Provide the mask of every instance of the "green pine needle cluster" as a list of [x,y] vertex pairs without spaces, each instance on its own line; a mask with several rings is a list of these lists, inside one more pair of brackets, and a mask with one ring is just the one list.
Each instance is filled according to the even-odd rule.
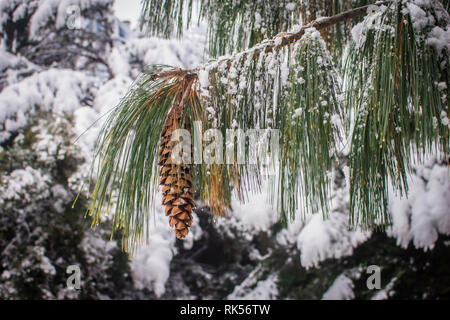
[[[114,230],[123,229],[124,243],[124,249],[128,251],[135,249],[135,244],[143,242],[149,234],[148,223],[149,213],[154,210],[155,200],[155,195],[158,190],[159,180],[158,156],[162,129],[167,115],[173,104],[183,82],[181,77],[162,78],[155,80],[151,76],[166,66],[156,66],[150,70],[141,74],[134,84],[129,92],[115,108],[109,116],[98,137],[96,158],[97,162],[93,169],[97,177],[93,189],[88,213],[93,217],[93,226],[101,222],[102,216],[113,211],[113,224]],[[195,101],[191,100],[187,103],[195,109]]]
[[352,226],[360,225],[370,229],[375,223],[383,226],[389,223],[388,206],[388,185],[402,194],[407,194],[407,177],[412,161],[420,161],[431,152],[435,154],[439,152],[448,155],[449,139],[449,127],[436,120],[441,118],[442,112],[448,112],[448,102],[443,97],[437,84],[442,81],[435,51],[416,35],[410,16],[402,14],[403,5],[396,4],[389,7],[384,13],[380,12],[371,17],[370,26],[363,33],[361,43],[352,43],[346,65],[346,101],[349,123],[352,129],[350,159],[350,186],[351,202],[350,222]]
[[[367,0],[284,0],[277,1],[267,0],[210,0],[200,1],[196,4],[193,0],[142,0],[141,28],[150,34],[156,36],[170,37],[174,34],[181,36],[184,29],[189,28],[194,21],[191,17],[197,17],[197,23],[203,20],[207,20],[208,32],[208,53],[212,58],[241,51],[251,47],[282,32],[290,29],[294,26],[303,24],[321,17],[331,16],[349,9],[359,7],[373,3],[373,1]],[[349,37],[350,22],[344,22],[341,24],[337,24],[326,30],[323,35],[326,41],[333,46],[333,58],[337,59],[341,54],[345,45],[345,39]]]
[[[411,1],[393,1],[366,15],[359,26],[359,35],[343,50],[347,43],[342,40],[330,40],[330,34],[342,33],[342,39],[348,39],[350,22],[319,31],[310,27],[294,43],[284,40],[293,33],[281,34],[269,40],[267,36],[289,26],[309,7],[309,14],[321,15],[320,6],[331,11],[344,8],[343,1],[332,1],[337,6],[327,6],[319,0],[316,10],[312,10],[313,1],[296,1],[298,11],[287,9],[288,1],[273,2],[279,9],[271,11],[274,16],[263,15],[256,7],[268,1],[210,1],[202,2],[200,18],[209,19],[211,54],[236,53],[218,59],[196,69],[170,73],[166,67],[143,73],[106,122],[98,141],[96,180],[90,210],[94,225],[99,222],[104,211],[114,211],[114,229],[124,228],[127,249],[132,249],[148,236],[148,220],[158,188],[158,151],[163,124],[176,96],[183,90],[183,76],[196,77],[184,111],[184,126],[192,133],[216,129],[227,139],[230,129],[239,129],[245,139],[243,145],[225,142],[206,136],[194,147],[214,154],[212,162],[193,162],[190,170],[196,196],[212,209],[217,216],[230,207],[233,194],[244,202],[248,192],[258,192],[263,180],[268,180],[269,196],[282,219],[287,220],[311,212],[320,212],[326,217],[328,212],[330,183],[334,163],[349,157],[350,204],[349,225],[355,227],[369,228],[389,225],[389,188],[407,195],[407,177],[412,163],[418,163],[431,153],[449,159],[449,105],[448,84],[449,54],[447,46],[440,52],[427,40],[434,27],[416,28],[407,7]],[[194,1],[161,1],[143,0],[143,17],[151,32],[168,36],[175,30],[180,34],[184,23],[191,20]],[[435,25],[448,28],[450,17],[441,4],[435,0],[423,9],[434,18]],[[257,12],[267,24],[264,34],[259,34],[249,15]],[[226,154],[216,154],[213,144],[222,144]],[[279,138],[279,145],[269,144],[270,138]],[[238,162],[240,152],[244,154],[245,163]],[[252,141],[248,134],[253,132],[256,140]],[[202,128],[195,128],[199,120]]]

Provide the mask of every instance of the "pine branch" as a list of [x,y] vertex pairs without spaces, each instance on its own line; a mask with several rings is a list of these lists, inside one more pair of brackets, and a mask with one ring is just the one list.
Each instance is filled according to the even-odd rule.
[[[440,89],[437,83],[448,84],[447,69],[448,53],[439,54],[426,40],[426,31],[414,28],[414,21],[402,3],[396,3],[391,9],[378,16],[379,22],[367,27],[359,40],[352,42],[347,58],[344,77],[346,92],[347,119],[352,119],[351,139],[349,159],[350,177],[350,225],[371,228],[375,225],[386,226],[389,222],[388,208],[389,202],[388,185],[392,187],[393,191],[402,194],[408,194],[407,176],[411,171],[411,163],[421,163],[428,154],[449,155],[448,96],[445,92],[446,85]],[[436,23],[448,24],[450,20],[441,8],[440,18],[436,18]]]
[[[368,9],[374,5],[379,6],[393,2],[392,1],[386,1],[378,2],[373,5],[368,5],[353,9],[348,10],[330,17],[323,18],[313,21],[308,24],[301,27],[298,31],[293,33],[283,32],[280,33],[270,40],[266,40],[240,53],[234,54],[233,57],[245,52],[258,52],[264,50],[266,53],[271,51],[276,47],[283,47],[294,43],[301,39],[307,29],[313,28],[317,30],[321,30],[350,19],[358,18],[366,14]],[[177,69],[156,73],[150,76],[151,81],[159,78],[174,77],[182,77],[188,74],[192,74],[196,75],[199,71],[214,63],[215,62],[209,62],[204,66],[200,66],[193,69]],[[232,59],[232,57],[227,58],[223,57],[216,60],[222,62]],[[281,43],[275,45],[275,40],[280,37],[282,38]]]
[[[251,0],[208,0],[200,1],[198,6],[194,6],[192,0],[142,0],[141,27],[153,36],[169,38],[175,33],[178,37],[182,36],[185,27],[189,28],[193,22],[191,18],[195,10],[199,21],[206,21],[208,29],[208,55],[213,58],[242,51],[276,35],[283,31],[291,29],[301,21],[305,22],[312,21],[322,16],[330,17],[340,12],[354,8],[370,5],[375,0],[354,0],[350,1],[340,0],[315,1],[309,0],[282,0],[278,1],[268,0],[255,1]],[[333,57],[337,63],[344,50],[345,40],[349,36],[352,23],[345,22],[340,24],[335,24],[332,28],[328,28],[321,34],[328,46],[334,48]]]
[[[163,187],[164,204],[172,226],[176,226],[176,235],[183,239],[192,221],[191,210],[195,205],[191,198],[194,193],[218,215],[230,206],[233,191],[241,201],[245,199],[246,193],[259,190],[269,162],[274,173],[269,175],[269,196],[278,209],[282,219],[293,218],[299,213],[321,212],[327,217],[333,161],[340,157],[340,139],[345,133],[344,122],[351,124],[350,159],[350,225],[368,227],[388,224],[388,184],[401,191],[407,191],[406,175],[414,152],[419,160],[435,147],[447,155],[449,149],[448,68],[444,62],[448,61],[448,50],[437,52],[426,42],[427,30],[415,29],[405,2],[385,1],[376,4],[393,4],[365,17],[359,39],[354,39],[349,50],[342,80],[320,31],[350,19],[363,16],[371,6],[364,6],[314,21],[291,33],[281,33],[244,51],[209,62],[194,69],[164,69],[160,67],[157,72],[145,71],[103,127],[98,146],[99,172],[90,207],[94,225],[100,221],[103,206],[115,206],[114,229],[123,228],[127,248],[132,248],[148,234],[147,213],[153,207],[159,179]],[[194,122],[201,123],[200,132],[220,134],[213,139],[222,149],[216,151],[211,139],[201,139],[200,151],[209,159],[191,162],[181,173],[178,167],[170,167],[168,154],[172,152],[169,137],[175,123],[191,132],[196,130]],[[223,141],[230,129],[235,129],[236,136],[226,143],[226,164],[222,155]],[[189,91],[175,122],[171,118],[173,107]],[[175,185],[192,187],[184,196],[176,189]],[[276,135],[280,145],[273,145],[265,139]],[[449,25],[450,17],[442,13],[441,25]]]

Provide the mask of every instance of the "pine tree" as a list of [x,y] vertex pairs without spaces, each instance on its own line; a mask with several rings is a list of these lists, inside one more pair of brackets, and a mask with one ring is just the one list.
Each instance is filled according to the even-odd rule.
[[[64,25],[58,25],[57,21],[65,21],[67,1],[51,1],[13,0],[0,2],[0,37],[2,44],[0,51],[0,253],[0,299],[75,299],[126,298],[135,297],[129,264],[117,241],[109,241],[109,226],[105,225],[92,232],[83,216],[88,203],[82,199],[75,209],[71,206],[83,180],[84,170],[83,166],[90,156],[83,147],[73,142],[77,139],[75,109],[85,106],[92,106],[99,87],[99,81],[93,74],[99,74],[101,78],[105,76],[105,65],[94,57],[106,58],[105,49],[113,39],[111,31],[117,21],[111,11],[112,1],[79,1],[84,25],[102,26],[96,34],[89,30],[70,30]],[[79,265],[82,275],[82,290],[74,290],[67,287],[67,268],[71,265]],[[31,25],[42,22],[36,35],[42,37],[38,41],[31,36]],[[87,57],[81,44],[96,54]]]
[[[144,0],[141,23],[149,34],[170,37],[174,32],[179,36],[191,25],[194,13],[208,24],[209,62],[194,69],[185,70],[156,65],[143,72],[128,93],[110,115],[98,139],[97,156],[100,164],[89,210],[96,225],[101,219],[101,209],[114,206],[114,229],[124,228],[125,249],[132,249],[148,235],[148,215],[152,209],[159,182],[163,185],[164,203],[178,237],[184,237],[192,221],[189,211],[196,205],[192,201],[193,192],[218,215],[223,213],[230,204],[233,191],[242,200],[248,192],[257,190],[263,179],[269,179],[271,199],[285,221],[295,216],[296,212],[321,212],[327,217],[330,186],[330,172],[345,158],[349,158],[350,204],[349,226],[366,228],[383,227],[390,223],[388,212],[388,187],[407,195],[406,177],[411,171],[411,165],[422,161],[431,152],[449,161],[449,97],[448,93],[449,59],[448,29],[449,25],[448,2],[405,0],[373,3],[365,0],[301,1],[224,1],[208,0],[196,5],[193,1],[173,0],[160,1]],[[279,152],[271,149],[264,160],[252,165],[240,164],[235,156],[231,164],[186,162],[174,167],[168,160],[175,144],[169,144],[168,135],[178,127],[194,133],[196,121],[201,121],[201,130],[218,129],[225,137],[228,128],[265,129],[272,136],[279,131]],[[169,193],[170,188],[184,184],[189,188],[187,197]],[[261,167],[266,160],[276,165],[276,174],[267,177]],[[246,160],[261,146],[247,141],[245,151]]]
[[[100,72],[108,72],[110,76],[112,73],[102,53],[111,48],[112,20],[102,13],[107,12],[111,17],[113,0],[101,1],[87,1],[80,5],[75,2],[71,4],[64,2],[45,3],[35,0],[11,0],[0,5],[2,16],[0,23],[0,36],[5,49],[13,54],[19,54],[37,65],[48,67],[55,65],[67,68],[100,69]],[[71,6],[79,10],[71,13]]]

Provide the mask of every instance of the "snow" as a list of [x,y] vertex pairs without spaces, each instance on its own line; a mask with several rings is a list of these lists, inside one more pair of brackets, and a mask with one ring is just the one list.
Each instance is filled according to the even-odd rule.
[[378,290],[371,298],[371,300],[385,300],[389,298],[394,292],[392,290],[393,287],[398,278],[396,277],[395,277],[391,279],[391,280],[385,287],[385,288]]
[[287,229],[282,230],[277,236],[277,242],[283,245],[295,244],[300,252],[300,264],[307,269],[319,266],[320,262],[330,258],[338,259],[352,254],[354,249],[370,237],[371,232],[358,230],[350,230],[348,224],[348,218],[349,196],[348,184],[344,184],[346,186],[338,188],[335,185],[331,191],[331,201],[329,217],[324,219],[321,212],[310,215],[301,220],[301,213],[297,214],[298,218],[291,222]]
[[261,16],[257,11],[255,14],[255,20],[254,25],[255,29],[259,29],[261,26],[262,17]]
[[330,219],[324,220],[321,214],[316,214],[312,216],[307,220],[304,228],[302,228],[297,238],[297,246],[301,253],[300,259],[302,265],[306,268],[316,267],[322,261],[329,258],[339,258],[353,254],[353,249],[368,238],[369,234],[358,231],[348,231],[348,224],[347,226],[348,215],[336,213],[330,215]]
[[[173,248],[175,240],[172,230],[168,224],[162,208],[158,208],[154,215],[156,222],[152,224],[149,239],[148,246],[142,247],[137,253],[131,264],[131,268],[135,287],[140,290],[146,288],[148,288],[155,292],[156,296],[159,297],[165,292],[165,284],[169,277],[170,271],[170,263],[174,255]],[[158,204],[162,202],[157,200]]]
[[25,16],[27,7],[26,6],[26,5],[22,3],[17,8],[13,13],[13,21],[17,21],[21,19]]
[[[191,227],[189,232],[183,242],[183,248],[187,250],[189,250],[193,248],[194,244],[194,242],[202,238],[203,234],[203,232],[201,228],[198,223],[194,223]],[[199,219],[196,213],[192,211],[193,221],[199,221]]]
[[289,11],[294,11],[296,7],[297,6],[295,2],[290,2],[286,4],[286,9]]
[[436,26],[435,26],[429,34],[427,39],[427,43],[435,48],[438,54],[442,54],[443,50],[449,51],[450,43],[450,29],[444,29],[440,27]]
[[382,14],[386,7],[381,6],[380,9],[382,10],[374,10],[369,14],[365,16],[363,21],[357,24],[352,28],[351,33],[352,38],[357,47],[361,47],[364,43],[366,39],[366,33],[371,29],[376,28],[380,28]]
[[8,138],[11,131],[15,131],[25,126],[27,121],[24,115],[31,114],[37,111],[51,111],[56,114],[72,113],[78,108],[82,106],[80,101],[87,93],[95,88],[96,84],[96,79],[81,72],[69,70],[50,69],[31,76],[20,82],[7,87],[0,93],[0,125],[4,123],[4,130],[0,130],[0,142]]
[[361,22],[357,24],[352,28],[351,33],[353,40],[356,43],[360,43],[361,41],[361,37],[364,26],[364,22]]
[[20,60],[20,58],[12,54],[7,52],[0,48],[0,70],[2,71],[6,69],[6,68],[15,64]]
[[337,127],[342,127],[342,122],[340,118],[337,114],[335,114],[331,116],[331,120],[332,124],[336,126]]
[[390,197],[390,209],[393,221],[393,225],[388,231],[389,235],[396,238],[397,244],[406,249],[411,241],[416,248],[421,248],[426,251],[434,248],[434,246],[439,234],[450,235],[450,185],[449,172],[445,165],[436,164],[434,159],[429,159],[427,163],[423,166],[416,166],[414,174],[409,177],[408,182],[410,187],[408,198],[397,196],[391,192]]
[[237,197],[233,197],[232,202],[232,209],[229,215],[226,219],[230,219],[238,225],[239,225],[241,229],[252,233],[260,231],[267,231],[278,219],[277,213],[269,202],[267,196],[268,187],[266,182],[264,182],[261,188],[262,192],[249,193],[245,201],[241,202]]
[[408,2],[406,6],[407,6],[407,10],[404,10],[403,14],[404,13],[408,12],[410,15],[413,22],[413,25],[416,30],[421,30],[430,24],[434,24],[434,18],[431,16],[427,15],[427,13],[419,6],[413,3],[409,2]]
[[[70,6],[76,6],[80,11],[86,8],[88,8],[96,4],[103,5],[112,4],[114,0],[42,0],[38,2],[38,7],[31,19],[29,34],[31,38],[39,38],[41,28],[45,27],[51,20],[55,19],[56,23],[55,24],[57,28],[64,28],[68,20],[70,12],[68,10]],[[82,18],[81,14],[80,18]]]
[[441,56],[444,50],[448,52],[450,44],[450,31],[447,26],[445,29],[438,25],[438,21],[436,21],[435,17],[440,20],[449,22],[450,17],[441,4],[441,9],[439,9],[435,2],[433,5],[433,13],[431,14],[432,7],[430,3],[434,1],[413,0],[407,3],[402,13],[410,15],[412,20],[415,31],[422,37],[426,34],[426,40],[427,44],[435,48],[438,54]]
[[52,205],[58,213],[63,213],[65,209],[65,205],[72,200],[72,196],[62,185],[58,184],[53,186],[52,186],[50,190],[53,198],[56,199],[54,203],[52,203]]
[[125,44],[130,48],[130,52],[135,52],[138,56],[143,57],[143,61],[145,65],[158,64],[165,64],[173,67],[188,68],[197,67],[200,63],[204,53],[205,38],[202,36],[207,32],[203,25],[190,30],[182,40],[172,39],[146,38],[132,39]]
[[47,182],[49,181],[49,177],[41,173],[40,171],[28,166],[24,169],[18,169],[13,171],[8,175],[3,176],[4,179],[0,180],[0,205],[3,206],[5,201],[10,200],[27,200],[31,201],[30,195],[31,191],[38,193],[40,197],[32,199],[35,201],[46,198],[49,194]]
[[[207,30],[202,26],[192,29],[182,41],[153,38],[132,38],[127,41],[116,42],[106,59],[112,71],[112,78],[107,80],[91,75],[87,72],[62,69],[55,67],[37,72],[22,80],[7,86],[0,93],[0,140],[3,141],[28,124],[30,116],[39,111],[50,111],[58,119],[73,116],[73,131],[77,139],[75,143],[86,161],[70,179],[70,183],[77,185],[86,177],[98,133],[106,117],[127,92],[138,72],[140,65],[164,64],[183,68],[194,67],[200,64],[204,51],[204,34]],[[147,288],[159,296],[164,294],[166,282],[170,272],[170,263],[176,251],[174,246],[175,238],[160,204],[156,206],[151,224],[149,246],[141,246],[131,264],[131,268],[136,288]],[[21,198],[26,199],[30,187],[43,197],[51,195],[63,198],[67,196],[57,185],[50,189],[40,171],[28,167],[23,170],[15,170],[0,183],[0,202]],[[77,4],[82,10],[94,1],[41,1],[33,17],[30,33],[38,37],[40,28],[56,18],[56,25],[64,24],[65,11],[68,5]],[[40,129],[36,133],[38,138],[35,147],[40,161],[49,161],[59,156],[62,151],[58,146],[60,142],[51,133]],[[100,248],[112,249],[115,242],[100,242],[98,237],[88,237],[83,244],[86,250],[95,257],[96,252],[104,252]],[[5,69],[25,60],[25,59],[0,50],[0,69]],[[196,240],[201,237],[202,231],[199,225],[194,225],[183,245],[187,249],[191,248]],[[84,103],[84,98],[90,96],[93,100],[88,104]],[[55,202],[55,206],[59,211],[61,203]],[[44,263],[45,270],[52,269]],[[198,219],[194,213],[194,219]]]
[[270,274],[266,279],[257,281],[257,277],[262,269],[257,268],[250,273],[250,274],[242,283],[235,287],[233,291],[227,298],[229,300],[272,300],[277,298],[278,292],[276,283],[278,279],[277,274]]
[[[100,271],[101,272],[105,273],[110,266],[111,261],[114,258],[110,255],[106,255],[103,253],[111,253],[115,249],[117,249],[117,243],[112,241],[108,241],[98,236],[96,230],[91,230],[91,232],[88,232],[81,242],[81,246],[86,253],[86,259],[88,263],[95,264]],[[80,286],[83,287],[83,281],[89,281],[85,277],[81,277],[81,282]]]
[[282,43],[283,37],[279,36],[281,37],[276,37],[276,38],[274,42],[275,46],[280,46]]
[[201,88],[209,88],[209,72],[207,70],[203,69],[201,69],[198,75],[199,81]]
[[130,65],[126,56],[120,52],[118,48],[114,48],[108,58],[108,63],[111,67],[112,73],[113,71],[114,76],[129,76],[131,71],[131,69]]
[[[42,271],[47,274],[53,275],[57,274],[55,268],[51,263],[49,259],[49,258],[44,255],[45,251],[43,247],[34,247],[33,250],[36,255],[40,258],[40,262],[39,266]],[[25,268],[28,267],[27,262],[29,262],[29,260],[24,260],[24,262],[21,266]]]
[[448,117],[446,112],[444,111],[442,111],[440,116],[442,125],[447,126],[449,126],[450,122],[449,117]]
[[322,300],[347,300],[354,299],[354,294],[353,290],[354,286],[353,281],[343,274],[342,274],[337,277],[333,283],[323,295]]
[[[160,192],[154,202],[158,203],[155,209],[155,213],[152,217],[151,221],[148,244],[140,246],[136,254],[131,263],[131,270],[135,287],[139,290],[146,288],[154,292],[157,297],[161,297],[165,292],[165,286],[170,274],[170,264],[173,257],[176,253],[174,246],[176,240],[173,229],[169,226],[167,217],[165,216],[163,207],[159,204],[162,200]],[[198,224],[194,224],[190,229],[190,232],[182,244],[186,249],[190,249],[194,241],[199,239],[202,235],[202,231]],[[197,215],[193,213],[194,221],[198,221]]]
[[302,108],[298,108],[296,109],[295,109],[292,117],[295,118],[301,117],[302,113],[303,113],[303,109]]
[[[202,27],[191,29],[182,41],[153,38],[131,38],[121,43],[116,43],[106,59],[112,71],[112,78],[107,80],[96,77],[86,72],[63,69],[52,67],[46,70],[35,70],[34,74],[22,80],[13,81],[0,92],[0,143],[29,123],[31,115],[39,111],[51,111],[54,116],[62,118],[73,116],[73,133],[79,138],[76,143],[85,157],[93,151],[96,138],[105,118],[127,92],[138,72],[139,65],[164,64],[185,68],[199,66],[204,54],[204,36],[206,29]],[[409,197],[390,196],[390,210],[394,224],[387,233],[396,240],[398,245],[405,248],[411,243],[417,248],[432,250],[440,234],[450,235],[450,182],[448,169],[431,159],[424,165],[415,166],[415,173],[409,178],[410,188]],[[329,219],[324,220],[321,212],[291,222],[287,228],[278,232],[276,239],[278,244],[287,248],[294,246],[299,250],[301,265],[306,268],[318,267],[321,262],[327,259],[338,259],[352,254],[354,249],[370,237],[370,232],[348,230],[348,179],[346,188],[332,189],[332,202]],[[175,238],[160,205],[161,199],[157,197],[155,211],[151,221],[149,244],[140,247],[131,264],[131,271],[136,289],[149,289],[161,298],[165,292],[165,286],[170,276],[170,264],[177,251],[175,247]],[[231,209],[226,218],[218,220],[217,227],[232,226],[242,231],[245,237],[250,240],[260,232],[268,232],[279,219],[277,210],[267,200],[268,186],[263,184],[261,193],[249,193],[243,203],[234,196]],[[39,198],[29,199],[30,190],[44,198],[51,194],[62,199],[68,196],[60,185],[49,187],[47,175],[29,166],[6,174],[0,184],[0,207],[6,200],[25,199],[36,202]],[[259,270],[255,269],[227,298],[232,299],[273,299],[277,297],[277,273],[259,279]],[[58,0],[41,1],[32,21],[31,34],[38,35],[40,28],[56,16],[56,25],[63,25],[67,6],[77,3],[82,9],[95,0]],[[58,147],[59,140],[50,132],[38,127],[36,148],[39,161],[51,161],[62,157],[64,151]],[[322,299],[350,299],[354,297],[352,280],[343,274],[336,278],[334,282],[324,294]],[[448,48],[449,30],[434,26],[430,33],[429,44],[435,46],[439,52]],[[9,69],[16,64],[28,64],[25,58],[0,50],[0,70]],[[93,256],[99,248],[114,249],[114,242],[100,241],[98,237],[89,237],[83,244]],[[418,28],[431,20],[418,5],[410,5],[409,9]],[[183,246],[187,251],[201,238],[203,231],[195,222]],[[269,53],[267,61],[273,74],[280,66],[283,79],[287,79],[287,68]],[[363,30],[367,25],[363,22],[352,28],[352,37],[357,44],[365,40]],[[209,69],[200,71],[199,82],[202,88],[209,87]],[[55,269],[43,255],[41,268],[51,274]],[[83,165],[71,179],[76,180],[87,173],[86,165]],[[304,36],[321,37],[316,30],[308,29]],[[330,121],[337,126],[341,122],[337,115],[330,115]],[[14,14],[15,20],[23,14],[24,8],[19,6]],[[240,70],[234,69],[229,73],[230,79],[236,78]],[[240,88],[245,88],[245,81],[241,79],[234,84]],[[447,115],[441,115],[440,121],[445,124],[449,121]],[[300,116],[303,109],[296,109],[293,116]],[[217,111],[209,107],[206,111],[212,115]],[[91,104],[84,101],[86,96],[93,98]],[[256,23],[260,23],[261,17],[256,14]],[[440,83],[442,90],[447,87],[447,83]],[[52,204],[61,210],[61,203]],[[299,84],[304,83],[305,79],[299,78]],[[292,2],[286,6],[295,9]],[[0,7],[8,4],[4,1],[0,3]],[[194,213],[194,222],[199,220]],[[24,138],[20,134],[16,139]]]

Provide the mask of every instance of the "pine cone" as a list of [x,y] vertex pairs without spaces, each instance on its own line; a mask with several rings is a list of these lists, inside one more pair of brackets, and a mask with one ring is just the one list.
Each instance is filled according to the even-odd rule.
[[169,223],[171,227],[175,227],[175,233],[178,239],[182,239],[186,237],[193,222],[192,209],[196,206],[193,199],[192,180],[189,171],[189,166],[183,163],[179,164],[173,164],[171,156],[173,147],[175,143],[171,141],[171,137],[174,130],[179,128],[181,122],[182,110],[175,108],[169,114],[164,125],[161,136],[161,141],[159,159],[158,165],[161,165],[160,178],[160,184],[162,187],[163,199],[162,203],[165,207],[165,212],[169,219]]

